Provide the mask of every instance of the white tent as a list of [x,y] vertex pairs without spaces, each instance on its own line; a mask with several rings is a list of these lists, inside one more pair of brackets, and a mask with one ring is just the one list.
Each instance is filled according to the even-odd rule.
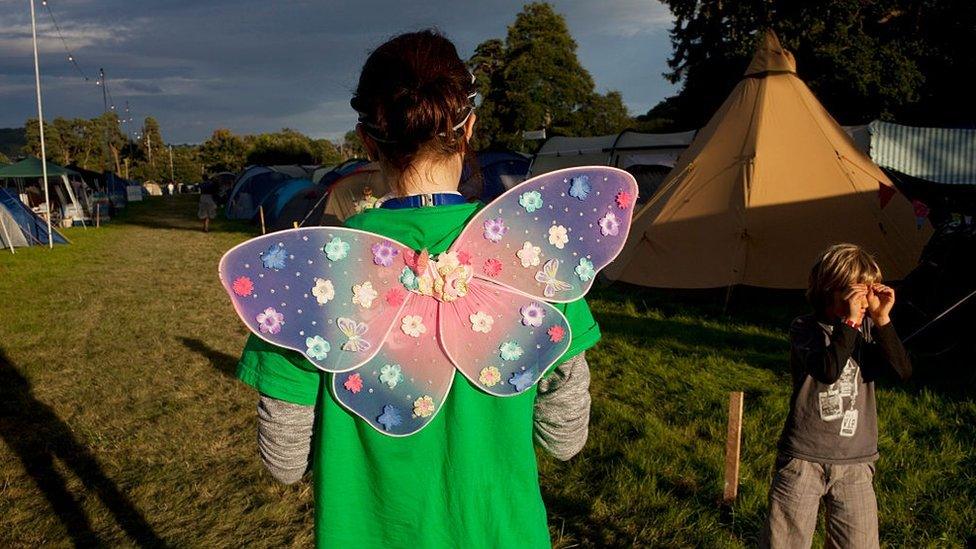
[[677,161],[682,152],[688,148],[697,131],[655,134],[626,130],[618,134],[590,137],[552,137],[546,142],[535,156],[529,170],[529,177],[569,167],[592,165],[605,165],[621,168],[631,173],[638,182],[640,203],[651,196]]
[[568,167],[588,165],[606,165],[625,169],[634,165],[656,165],[673,166],[681,152],[689,146],[697,131],[655,134],[626,130],[618,134],[589,137],[571,137],[555,136],[546,141],[535,157],[529,171],[530,177]]

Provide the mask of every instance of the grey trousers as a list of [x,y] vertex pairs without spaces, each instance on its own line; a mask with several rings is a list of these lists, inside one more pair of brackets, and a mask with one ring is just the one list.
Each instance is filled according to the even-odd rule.
[[879,544],[877,503],[873,487],[874,463],[836,465],[815,463],[780,455],[777,459],[777,465],[769,495],[769,515],[761,546],[769,548],[810,548],[816,527],[819,507],[822,498],[826,506],[826,532],[825,547],[850,549],[877,548]]

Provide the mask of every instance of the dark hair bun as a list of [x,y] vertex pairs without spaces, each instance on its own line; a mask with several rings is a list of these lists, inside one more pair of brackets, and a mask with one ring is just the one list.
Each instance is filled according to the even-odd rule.
[[351,105],[358,112],[367,134],[376,142],[384,160],[401,172],[420,153],[456,154],[464,150],[464,141],[454,128],[465,120],[473,108],[470,98],[473,88],[470,74],[452,42],[436,31],[426,30],[397,36],[377,48],[366,61]]

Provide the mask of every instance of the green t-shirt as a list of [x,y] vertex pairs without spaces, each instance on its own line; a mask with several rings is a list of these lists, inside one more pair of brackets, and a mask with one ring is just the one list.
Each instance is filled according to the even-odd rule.
[[[331,374],[320,372],[299,353],[275,347],[252,335],[245,346],[238,368],[237,377],[265,395],[298,404],[317,406],[316,432],[313,441],[313,469],[317,547],[408,547],[413,548],[550,547],[545,507],[541,497],[532,438],[535,386],[516,397],[500,398],[483,393],[458,372],[441,411],[421,432],[402,438],[384,436],[340,406],[331,391]],[[426,248],[433,254],[445,251],[479,208],[477,203],[429,208],[389,210],[373,209],[348,219],[346,226],[385,235],[417,250]],[[595,345],[601,334],[584,300],[557,306],[564,312],[572,329],[572,343],[560,363]]]

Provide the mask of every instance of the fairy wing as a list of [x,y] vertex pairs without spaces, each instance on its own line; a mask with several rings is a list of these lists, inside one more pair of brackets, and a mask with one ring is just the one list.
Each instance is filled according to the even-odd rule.
[[567,350],[570,340],[570,328],[564,315],[552,305],[524,293],[484,281],[473,279],[464,298],[450,303],[440,303],[439,328],[445,352],[457,368],[470,382],[484,391],[497,396],[510,396],[518,394],[535,384],[545,372]]
[[475,268],[475,276],[553,302],[569,302],[581,298],[589,289],[597,272],[611,262],[622,249],[629,231],[637,190],[636,180],[626,171],[609,167],[575,167],[552,172],[535,177],[512,188],[484,208],[472,219],[450,249],[465,256]]
[[335,374],[333,378],[333,393],[341,404],[381,433],[393,436],[406,436],[421,430],[439,413],[452,385],[455,368],[444,353],[437,337],[438,303],[430,297],[411,294],[405,307],[398,316],[381,349],[370,360],[354,371]]
[[310,227],[282,231],[248,240],[227,252],[220,261],[219,276],[241,319],[254,334],[275,345],[300,352],[311,362],[323,370],[334,372],[348,371],[368,361],[376,355],[406,302],[407,294],[399,280],[404,266],[402,256],[410,250],[402,244],[369,232],[335,227]]

